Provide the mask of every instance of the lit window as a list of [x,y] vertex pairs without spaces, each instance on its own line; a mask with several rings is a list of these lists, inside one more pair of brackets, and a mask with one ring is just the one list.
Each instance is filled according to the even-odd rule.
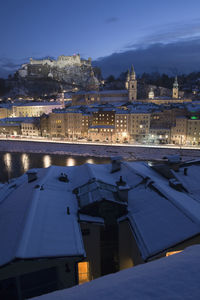
[[79,262],[78,265],[78,276],[79,284],[80,284],[90,281],[89,274],[89,262]]
[[176,251],[166,252],[166,256],[169,256],[182,252],[182,250],[178,250],[180,251]]

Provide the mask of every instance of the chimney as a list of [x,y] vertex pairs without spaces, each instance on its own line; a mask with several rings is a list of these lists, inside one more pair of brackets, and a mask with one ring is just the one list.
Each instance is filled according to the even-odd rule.
[[113,173],[119,171],[121,168],[121,163],[122,157],[120,156],[116,157],[111,157],[111,165],[112,163],[111,169],[111,173]]
[[36,180],[38,178],[37,175],[37,170],[36,169],[32,169],[26,172],[26,173],[28,177],[28,183],[29,183]]
[[117,193],[119,198],[122,202],[128,202],[128,192],[130,189],[130,187],[126,184],[124,185],[118,185],[117,189]]
[[117,186],[125,186],[126,184],[125,180],[124,182],[121,175],[119,181],[116,182]]
[[185,169],[184,167],[184,175],[187,176],[188,170],[187,166]]
[[69,182],[69,180],[67,174],[63,173],[61,173],[58,179],[59,179],[59,181],[65,182]]

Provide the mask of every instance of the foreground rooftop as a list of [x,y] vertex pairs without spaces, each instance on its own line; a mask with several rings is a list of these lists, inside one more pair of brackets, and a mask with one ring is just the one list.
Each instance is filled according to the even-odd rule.
[[88,283],[65,290],[60,291],[34,298],[36,300],[65,300],[69,299],[74,300],[88,300],[88,298],[96,300],[127,299],[126,300],[138,299],[136,300],[157,299],[198,299],[200,292],[199,278],[200,266],[198,262],[200,258],[200,246],[196,245],[188,248],[182,252],[159,260],[124,270],[117,273],[99,278]]
[[[88,207],[96,207],[102,201],[116,203],[119,211],[118,223],[127,220],[131,227],[132,233],[137,243],[142,259],[146,261],[176,245],[200,234],[200,188],[198,179],[200,175],[200,161],[184,162],[177,165],[175,160],[176,170],[174,170],[174,164],[162,163],[155,166],[150,166],[145,162],[117,162],[117,168],[113,170],[113,165],[109,164],[101,165],[86,164],[81,166],[69,167],[52,166],[48,168],[32,170],[17,179],[13,179],[0,187],[0,239],[1,247],[0,266],[4,265],[17,259],[49,257],[78,256],[85,257],[85,252],[79,222],[81,218],[90,222],[102,221],[102,216]],[[74,191],[81,187],[87,190],[78,198]],[[119,188],[120,180],[125,183],[128,189]],[[120,202],[119,194],[125,197]],[[29,180],[31,176],[36,176],[33,180]]]

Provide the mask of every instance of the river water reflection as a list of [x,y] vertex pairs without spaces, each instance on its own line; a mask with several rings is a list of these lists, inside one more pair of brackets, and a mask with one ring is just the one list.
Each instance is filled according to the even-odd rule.
[[28,169],[35,168],[46,168],[51,165],[66,166],[71,166],[80,165],[86,163],[97,164],[110,163],[110,158],[90,157],[78,156],[56,155],[39,154],[25,153],[12,153],[0,152],[0,182],[4,182],[12,178],[17,177],[25,173]]

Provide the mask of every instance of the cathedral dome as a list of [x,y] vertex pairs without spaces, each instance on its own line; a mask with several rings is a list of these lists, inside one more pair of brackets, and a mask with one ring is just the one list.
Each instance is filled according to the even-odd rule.
[[87,85],[87,90],[98,90],[99,88],[99,82],[97,78],[95,76],[93,71],[91,71],[91,73],[86,85]]

